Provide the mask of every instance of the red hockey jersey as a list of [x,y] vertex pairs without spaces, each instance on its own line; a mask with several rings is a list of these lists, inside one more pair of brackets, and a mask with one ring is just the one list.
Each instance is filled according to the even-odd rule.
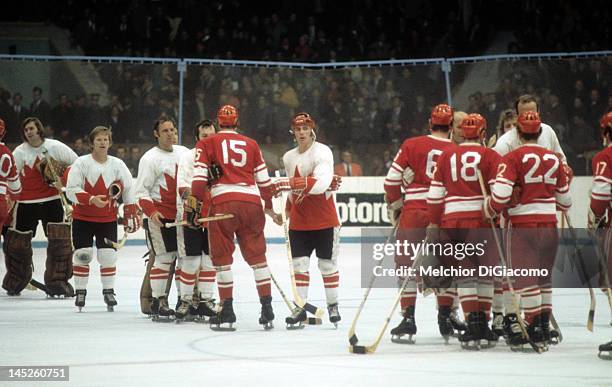
[[217,204],[229,201],[242,201],[260,204],[263,197],[267,208],[272,208],[271,196],[272,181],[269,176],[267,168],[258,144],[250,138],[230,130],[222,130],[215,135],[199,141],[196,145],[196,157],[194,175],[192,185],[192,194],[200,200],[203,200],[211,177],[209,170],[214,163],[221,169],[221,177],[211,186],[212,203]]
[[[427,209],[427,196],[431,180],[433,176],[437,160],[444,150],[448,149],[455,146],[449,139],[443,139],[435,137],[431,135],[421,136],[405,140],[397,153],[385,179],[384,188],[387,195],[387,202],[392,203],[401,198],[403,187],[404,193],[404,209]],[[403,178],[404,171],[409,167],[414,173],[414,180],[406,187]]]
[[441,224],[441,220],[481,218],[482,205],[484,200],[477,172],[480,171],[486,183],[491,184],[495,181],[497,166],[502,157],[496,151],[474,143],[464,143],[446,150],[439,157],[433,179],[429,190],[427,202],[429,207],[430,221],[435,224]]
[[608,146],[607,148],[596,154],[592,161],[592,169],[594,178],[592,183],[590,207],[597,218],[602,217],[610,205],[610,200],[612,200],[612,147]]
[[500,212],[505,208],[510,206],[510,200],[515,186],[521,187],[517,205],[508,209],[511,223],[556,222],[556,206],[564,211],[569,209],[571,205],[571,200],[567,178],[563,170],[558,156],[538,144],[525,144],[504,156],[499,165],[496,180],[492,190],[492,198],[491,205],[495,211]]

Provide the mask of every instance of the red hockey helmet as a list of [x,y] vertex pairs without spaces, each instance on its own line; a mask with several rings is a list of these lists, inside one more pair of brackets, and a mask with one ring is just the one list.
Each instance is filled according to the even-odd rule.
[[0,117],[0,138],[1,140],[4,136],[6,132],[6,128],[5,123]]
[[306,126],[313,130],[315,129],[315,121],[308,113],[302,112],[296,114],[292,120],[291,125],[291,129],[294,130],[298,127],[305,126]]
[[518,126],[520,131],[523,133],[535,134],[540,130],[541,122],[540,117],[538,113],[534,111],[527,111],[520,114],[517,121]]
[[219,126],[224,127],[233,127],[237,126],[238,118],[238,114],[237,110],[234,106],[230,105],[224,105],[218,110],[217,117]]
[[607,128],[608,127],[612,128],[612,111],[610,111],[602,116],[600,120],[600,125],[602,130]]
[[439,104],[434,107],[432,111],[430,116],[432,125],[450,126],[453,120],[454,111],[449,105],[445,104]]
[[460,124],[460,128],[462,133],[463,138],[470,139],[479,138],[482,132],[486,129],[487,123],[485,118],[479,114],[473,113],[465,117]]

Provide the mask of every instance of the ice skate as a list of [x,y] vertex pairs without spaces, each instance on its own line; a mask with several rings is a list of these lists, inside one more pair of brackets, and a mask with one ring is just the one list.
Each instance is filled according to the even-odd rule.
[[215,331],[234,331],[237,329],[233,325],[236,321],[236,317],[234,313],[233,306],[233,299],[229,298],[229,299],[224,300],[218,313],[209,319],[210,328]]
[[481,333],[482,323],[480,320],[480,316],[478,312],[470,312],[467,319],[467,329],[463,333],[459,334],[458,339],[461,344],[462,349],[469,350],[479,350],[481,345],[482,331]]
[[548,341],[546,336],[545,331],[544,325],[549,326],[549,322],[542,318],[544,314],[539,314],[534,317],[532,323],[527,327],[527,331],[531,341],[532,341],[543,351],[548,351]]
[[212,299],[201,299],[198,304],[197,308],[192,312],[196,317],[196,321],[206,323],[211,317],[216,315],[217,313],[215,310],[215,301]]
[[[415,344],[415,340],[413,338],[417,331],[417,328],[414,317],[414,306],[409,306],[404,313],[403,318],[399,325],[391,330],[391,341],[395,343],[408,344]],[[407,334],[409,338],[404,338]]]
[[499,338],[500,337],[504,336],[505,331],[504,333],[503,324],[504,318],[502,313],[499,313],[493,312],[492,327],[492,332],[496,334]]
[[79,312],[81,312],[83,307],[85,306],[85,302],[87,291],[86,289],[85,289],[76,290],[75,306],[77,307]]
[[438,312],[438,321],[439,331],[441,335],[444,339],[447,345],[450,337],[455,333],[453,327],[450,316],[451,312],[451,306],[440,306]]
[[297,306],[292,310],[291,316],[286,317],[285,321],[287,325],[286,327],[288,330],[292,330],[303,329],[305,326],[305,322],[307,319],[307,315],[305,310]]
[[152,320],[156,322],[169,322],[173,320],[175,314],[174,310],[170,309],[168,305],[168,301],[166,296],[162,296],[158,298],[153,298],[152,305],[151,303]]
[[114,289],[110,288],[112,289],[103,289],[103,295],[105,304],[106,303],[108,312],[113,312],[114,310],[114,306],[116,306],[117,302],[114,296],[115,296]]
[[599,346],[599,351],[598,356],[600,359],[607,360],[612,360],[612,341],[608,342]]
[[518,321],[518,316],[513,313],[509,313],[504,318],[504,329],[506,336],[506,341],[512,352],[532,352],[534,351],[529,342],[529,338],[525,337]]
[[485,312],[479,312],[480,324],[480,349],[486,349],[495,347],[499,339],[499,335],[498,335],[489,327]]
[[270,330],[274,328],[273,323],[274,317],[273,309],[271,304],[272,298],[271,296],[260,297],[261,307],[261,312],[259,322],[263,326],[265,330]]
[[328,309],[329,319],[332,324],[334,324],[334,325],[337,330],[338,324],[338,323],[341,319],[341,317],[338,310],[338,303],[336,303],[328,305]]
[[187,300],[181,300],[181,301],[176,309],[175,314],[176,322],[179,323],[185,321],[191,321],[193,320],[193,316],[190,312],[190,308],[191,306],[189,301]]
[[466,330],[467,326],[466,322],[462,321],[462,320],[459,315],[459,308],[452,308],[451,311],[450,317],[450,321],[454,330],[458,332],[462,332]]
[[550,313],[543,313],[539,316],[541,316],[541,325],[543,337],[543,341],[550,345],[555,345],[559,344],[560,340],[560,333],[551,326],[550,321]]

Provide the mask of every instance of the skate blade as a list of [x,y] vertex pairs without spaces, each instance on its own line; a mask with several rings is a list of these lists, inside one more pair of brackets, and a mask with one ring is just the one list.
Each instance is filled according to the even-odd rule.
[[170,323],[175,321],[174,316],[165,316],[153,315],[152,320],[153,322],[166,323]]
[[[403,344],[411,344],[411,345],[416,343],[415,339],[413,339],[413,335],[411,334],[409,335],[392,335],[391,341],[394,343]],[[404,336],[408,336],[408,338],[404,338]]]
[[598,354],[598,357],[603,360],[612,360],[612,352],[604,352],[600,351]]
[[274,326],[272,322],[266,322],[268,323],[263,323],[262,325],[265,331],[273,330]]
[[479,351],[481,348],[480,341],[478,340],[472,340],[474,341],[462,342],[461,343],[461,348],[465,350],[474,351]]
[[[524,344],[517,346],[510,346],[511,351],[515,352],[530,353],[536,353],[536,351],[531,345],[527,343],[528,344]],[[540,353],[548,351],[548,347],[537,344],[535,345],[539,348],[538,352]]]
[[301,322],[297,324],[287,324],[286,327],[287,330],[300,330],[305,328],[305,325]]
[[497,345],[497,341],[488,341],[484,342],[484,340],[481,340],[480,348],[483,349],[488,349],[493,348]]
[[[236,329],[233,325],[233,323],[226,323],[224,324],[212,324],[210,325],[210,329],[214,331],[229,332],[237,331],[236,330]],[[229,324],[230,325],[225,325],[225,324]]]

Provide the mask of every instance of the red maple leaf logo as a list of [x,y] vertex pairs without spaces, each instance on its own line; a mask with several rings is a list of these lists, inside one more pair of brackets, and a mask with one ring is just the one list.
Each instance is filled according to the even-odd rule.
[[175,178],[165,173],[163,173],[166,182],[167,190],[160,185],[160,192],[161,202],[167,204],[175,206],[176,204],[176,182]]

